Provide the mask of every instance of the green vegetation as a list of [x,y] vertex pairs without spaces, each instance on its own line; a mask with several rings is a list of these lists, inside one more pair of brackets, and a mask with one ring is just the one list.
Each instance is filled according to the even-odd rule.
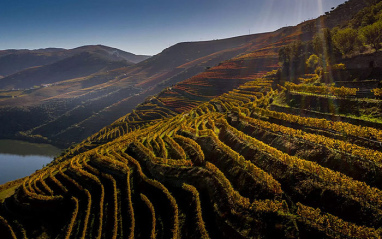
[[382,20],[370,25],[368,25],[360,29],[362,35],[365,39],[365,43],[370,45],[377,51],[381,48],[382,38],[382,33],[381,35],[382,29]]
[[347,28],[343,29],[335,29],[335,32],[333,36],[333,40],[335,44],[335,45],[340,51],[344,56],[351,54],[359,48],[361,44],[357,30],[350,28]]

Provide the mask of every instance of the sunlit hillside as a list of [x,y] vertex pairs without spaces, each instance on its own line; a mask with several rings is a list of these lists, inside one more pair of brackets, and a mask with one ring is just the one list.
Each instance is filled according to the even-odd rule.
[[[10,138],[26,140],[34,142],[45,142],[57,145],[61,147],[67,147],[74,143],[78,143],[131,111],[149,96],[155,95],[164,89],[204,71],[209,68],[238,55],[249,52],[264,45],[266,37],[273,33],[264,33],[212,41],[179,43],[146,60],[133,65],[114,61],[108,64],[96,53],[92,53],[88,56],[78,55],[38,67],[30,68],[0,79],[0,84],[9,87],[0,91],[0,133],[3,138]],[[235,84],[219,92],[226,92],[239,84]],[[19,85],[23,85],[19,90]],[[217,92],[216,96],[221,93]]]
[[128,132],[114,132],[122,136],[111,142],[80,154],[73,150],[74,157],[61,157],[47,167],[26,178],[11,197],[3,202],[1,210],[3,230],[13,237],[61,236],[66,238],[93,237],[113,238],[120,237],[202,238],[299,237],[329,238],[333,237],[368,238],[379,237],[380,213],[382,200],[380,166],[382,153],[367,144],[369,140],[382,140],[382,132],[370,127],[361,127],[350,123],[305,117],[269,110],[270,104],[280,92],[271,89],[272,80],[263,78],[248,82],[236,90],[205,103],[190,111]]

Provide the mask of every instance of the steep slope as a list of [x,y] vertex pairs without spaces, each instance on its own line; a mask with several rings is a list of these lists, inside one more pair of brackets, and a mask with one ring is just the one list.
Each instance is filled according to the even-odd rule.
[[[270,102],[281,93],[272,90],[272,79],[258,79],[249,82],[232,91],[179,115],[134,129],[122,127],[115,131],[101,133],[100,139],[117,138],[94,149],[86,150],[94,141],[85,141],[43,169],[20,181],[3,187],[16,192],[0,204],[0,229],[4,235],[33,238],[41,237],[92,238],[314,238],[379,238],[381,234],[382,197],[381,170],[382,150],[363,145],[372,139],[382,141],[382,132],[373,128],[306,117],[293,116],[269,110]],[[349,139],[365,133],[369,135],[354,141]],[[343,137],[337,137],[335,133],[342,133]]]
[[[188,79],[166,88],[157,95],[149,97],[129,114],[121,118],[113,124],[104,128],[102,131],[113,131],[115,127],[119,127],[126,124],[130,127],[134,128],[145,123],[161,119],[186,111],[223,93],[233,89],[247,81],[249,81],[261,76],[265,73],[279,68],[279,61],[278,57],[279,49],[288,44],[298,41],[309,41],[321,28],[330,27],[341,26],[346,24],[363,9],[371,4],[371,2],[352,0],[340,5],[335,9],[316,19],[304,22],[294,27],[286,27],[271,33],[261,34],[251,44],[245,52],[227,61],[223,61],[216,66],[208,68],[207,70]],[[344,59],[343,62],[353,61],[357,61],[357,59]],[[146,114],[148,111],[157,113]],[[75,129],[69,131],[74,134]]]
[[[266,33],[221,40],[190,43],[180,43],[147,60],[130,67],[126,67],[79,78],[58,82],[51,86],[25,91],[15,91],[3,92],[4,98],[0,100],[1,111],[0,122],[7,122],[7,127],[0,127],[3,137],[15,137],[25,139],[25,136],[33,140],[45,138],[49,141],[62,146],[66,146],[74,142],[78,142],[99,130],[106,125],[111,123],[133,109],[147,97],[158,93],[167,87],[191,77],[220,62],[252,50],[259,42],[263,42],[270,33]],[[31,122],[25,122],[25,117],[34,111],[39,112],[46,112],[44,117],[38,116],[41,120],[39,124],[31,124]],[[12,122],[8,122],[10,116],[19,115]],[[233,88],[233,84],[227,90]],[[17,131],[24,131],[22,134]]]
[[[254,41],[248,47],[247,51],[229,60],[222,62],[215,66],[208,69],[203,72],[183,81],[169,87],[154,96],[150,96],[136,108],[133,112],[122,117],[113,124],[104,128],[103,130],[112,131],[114,127],[118,127],[126,123],[131,127],[136,127],[136,121],[138,125],[164,118],[189,110],[198,105],[233,89],[247,82],[262,76],[267,72],[278,68],[278,50],[284,45],[297,40],[307,39],[311,39],[315,32],[306,30],[306,25],[312,22],[308,22],[294,27],[284,28],[272,33],[262,34]],[[146,114],[148,110],[150,112],[156,111],[156,114]],[[70,133],[75,134],[74,129]]]
[[[315,20],[305,22],[295,27],[287,27],[271,33],[258,34],[214,41],[181,43],[167,49],[156,56],[132,66],[86,77],[66,81],[51,87],[24,92],[3,92],[4,99],[0,101],[0,106],[6,106],[1,109],[0,122],[7,122],[9,114],[20,116],[10,121],[12,127],[0,127],[3,136],[34,140],[43,138],[49,142],[65,147],[69,145],[80,141],[133,110],[142,101],[160,107],[164,106],[167,110],[178,113],[206,101],[278,67],[278,50],[284,45],[297,40],[310,40],[318,30],[327,25],[333,25],[333,19],[340,19],[338,24],[343,24],[345,20],[335,16],[342,13],[347,6],[353,8],[349,11],[349,18],[365,6],[352,0],[332,12]],[[30,111],[45,112],[45,118],[38,124],[32,124],[23,121],[22,115],[29,115]],[[150,97],[160,93],[156,98]],[[326,22],[332,19],[330,24]]]

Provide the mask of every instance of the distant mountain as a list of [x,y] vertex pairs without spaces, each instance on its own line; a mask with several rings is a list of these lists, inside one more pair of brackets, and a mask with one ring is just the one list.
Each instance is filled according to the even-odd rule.
[[123,51],[119,49],[101,45],[86,45],[88,46],[83,46],[69,50],[72,53],[87,52],[91,52],[98,53],[102,55],[107,57],[112,60],[126,60],[126,61],[134,63],[138,63],[151,57],[152,56],[144,55],[137,55],[127,52]]
[[12,74],[27,68],[32,67],[49,64],[62,59],[69,56],[65,50],[58,49],[51,52],[41,52],[33,50],[8,50],[0,51],[0,75],[6,76]]
[[98,53],[105,56],[109,56],[110,59],[117,60],[125,60],[133,63],[137,63],[146,59],[151,56],[136,55],[118,49],[105,46],[101,45],[89,45],[67,50],[62,48],[51,48],[32,50],[13,50],[15,49],[7,50],[0,50],[0,75],[5,76],[10,75],[30,67],[40,66],[50,64],[63,59],[69,57],[73,56],[82,52],[89,52]]
[[105,71],[128,66],[134,64],[114,55],[103,54],[104,52],[97,53],[95,52],[84,51],[47,65],[32,67],[0,79],[0,89],[27,89],[35,86],[39,86],[45,84],[50,84],[70,79],[87,76],[98,72]]

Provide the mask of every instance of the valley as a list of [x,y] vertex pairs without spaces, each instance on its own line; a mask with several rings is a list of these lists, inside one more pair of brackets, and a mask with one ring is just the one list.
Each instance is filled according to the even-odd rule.
[[0,184],[15,180],[29,175],[37,170],[42,168],[49,163],[54,160],[54,157],[60,156],[61,150],[51,145],[43,144],[35,144],[22,141],[10,140],[0,140],[0,163],[2,166],[0,169]]
[[[155,95],[164,89],[193,76],[218,63],[250,50],[255,44],[261,46],[267,34],[259,34],[228,39],[195,43],[181,43],[167,49],[161,53],[146,60],[131,66],[121,67],[115,66],[113,70],[103,70],[88,76],[54,82],[45,82],[45,85],[31,89],[15,91],[15,90],[0,92],[4,97],[0,101],[0,122],[4,122],[8,127],[0,127],[0,131],[3,137],[27,140],[34,142],[46,142],[65,148],[93,134],[105,126],[113,122],[135,108],[140,103],[149,96]],[[0,81],[6,82],[14,79],[10,76],[4,78]],[[24,121],[32,115],[36,122]],[[236,85],[232,85],[227,88],[232,89]],[[28,72],[35,69],[23,70]],[[37,73],[42,74],[39,68]],[[85,64],[80,66],[86,68]]]

